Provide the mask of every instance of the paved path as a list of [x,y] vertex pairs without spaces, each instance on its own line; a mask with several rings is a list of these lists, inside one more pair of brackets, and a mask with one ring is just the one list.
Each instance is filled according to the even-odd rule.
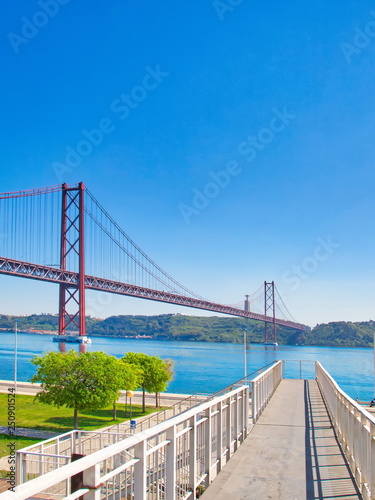
[[[189,397],[191,395],[185,394],[166,393],[160,393],[160,405],[164,407],[169,407],[182,400]],[[35,395],[40,389],[40,384],[35,384],[27,382],[17,382],[17,394],[24,395]],[[0,393],[7,393],[9,388],[14,388],[14,381],[4,380],[0,380]],[[142,392],[136,391],[132,400],[132,404],[138,405],[142,404]],[[155,394],[146,394],[146,406],[155,406]],[[125,391],[120,391],[121,395],[118,402],[124,404],[125,400]],[[207,395],[202,395],[196,396],[197,402],[209,396]],[[128,405],[129,403],[129,397],[128,399]]]
[[[43,440],[50,439],[63,433],[60,432],[55,432],[39,430],[34,429],[30,428],[26,428],[16,427],[16,436],[29,437],[38,439]],[[0,434],[8,434],[9,430],[8,427],[0,426]],[[9,439],[11,440],[11,436]]]
[[243,444],[202,496],[202,500],[320,500],[329,499],[342,500],[346,499],[354,500],[362,498],[357,490],[348,467],[336,440],[326,409],[316,382],[299,380],[283,380],[260,418]]

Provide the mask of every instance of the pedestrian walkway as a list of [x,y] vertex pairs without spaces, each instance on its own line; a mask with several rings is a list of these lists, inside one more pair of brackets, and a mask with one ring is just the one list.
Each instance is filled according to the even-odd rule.
[[327,499],[350,500],[362,499],[355,484],[348,466],[336,439],[321,393],[315,380],[288,380],[284,379],[246,440],[202,496],[203,500],[290,500],[323,500]]

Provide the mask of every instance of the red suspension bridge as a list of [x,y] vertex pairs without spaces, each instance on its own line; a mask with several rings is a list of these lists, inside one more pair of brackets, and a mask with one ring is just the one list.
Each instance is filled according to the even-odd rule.
[[[96,290],[173,304],[262,321],[265,323],[265,342],[271,339],[276,342],[276,325],[302,330],[309,329],[304,325],[296,322],[292,319],[273,282],[264,284],[252,297],[246,296],[244,307],[224,305],[209,301],[194,293],[178,282],[163,270],[140,249],[119,226],[85,187],[83,183],[74,186],[62,185],[17,192],[0,194],[0,274],[15,276],[59,284],[59,335],[65,336],[69,328],[79,332],[79,336],[86,336],[85,290]],[[264,307],[264,313],[253,312],[253,304],[261,300]],[[277,318],[276,309],[284,318]]]

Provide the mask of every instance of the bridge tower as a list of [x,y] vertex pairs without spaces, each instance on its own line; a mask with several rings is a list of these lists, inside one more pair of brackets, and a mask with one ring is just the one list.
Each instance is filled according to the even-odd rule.
[[265,306],[264,313],[267,316],[272,316],[273,320],[273,323],[265,322],[264,339],[264,343],[271,342],[271,333],[273,338],[272,342],[276,344],[276,331],[275,298],[275,288],[274,281],[270,282],[264,281],[264,301]]
[[60,267],[63,271],[70,270],[78,271],[78,283],[70,284],[60,283],[59,308],[59,335],[65,335],[68,327],[78,328],[79,336],[86,336],[85,297],[85,261],[84,238],[84,195],[85,187],[82,182],[75,187],[70,187],[66,184],[62,184],[62,206],[61,229]]

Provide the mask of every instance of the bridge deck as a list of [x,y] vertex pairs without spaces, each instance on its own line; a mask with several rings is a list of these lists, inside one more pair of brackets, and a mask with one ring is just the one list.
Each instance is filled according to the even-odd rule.
[[283,380],[260,418],[247,439],[202,496],[202,500],[226,500],[230,499],[263,500],[284,500],[361,499],[343,455],[335,437],[330,420],[316,381],[290,380]]

